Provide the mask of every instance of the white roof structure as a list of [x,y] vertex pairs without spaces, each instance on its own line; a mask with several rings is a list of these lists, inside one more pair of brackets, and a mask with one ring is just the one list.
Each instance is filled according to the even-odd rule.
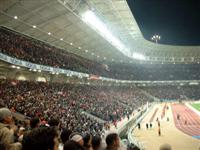
[[[0,26],[4,26],[48,43],[55,46],[84,57],[90,59],[101,62],[136,63],[138,62],[143,63],[195,63],[200,62],[200,46],[174,46],[158,44],[145,40],[129,7],[126,0],[0,0]],[[86,22],[84,20],[84,14],[89,11],[93,12],[98,19],[103,23],[111,34],[119,41],[123,44],[124,53],[114,46],[108,37],[107,39],[96,29],[92,27]],[[97,24],[91,18],[90,23]],[[141,60],[141,56],[145,56]]]

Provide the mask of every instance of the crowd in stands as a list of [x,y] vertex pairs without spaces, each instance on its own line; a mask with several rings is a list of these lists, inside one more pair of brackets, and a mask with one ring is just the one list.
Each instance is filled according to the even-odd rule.
[[[19,149],[26,150],[33,150],[37,149],[40,150],[59,148],[61,150],[73,150],[69,148],[80,150],[99,150],[102,135],[104,135],[105,128],[104,124],[92,118],[83,112],[89,113],[107,122],[111,122],[120,120],[131,115],[133,110],[135,110],[140,106],[150,100],[140,90],[134,87],[111,87],[101,86],[78,85],[55,83],[49,83],[25,81],[0,80],[0,147],[9,146],[8,150],[15,146],[15,150]],[[107,136],[103,146],[107,145],[107,150],[117,150],[119,143],[118,135],[113,133]],[[26,116],[26,120],[21,121],[13,120],[11,115],[16,112]],[[5,138],[7,142],[2,140],[1,130],[3,128],[2,132],[7,132],[12,135],[12,139]],[[61,141],[64,143],[60,145]]]
[[123,63],[125,64],[111,64],[109,65],[110,71],[112,74],[112,78],[127,80],[127,79],[132,80],[136,80],[155,81],[176,80],[199,80],[200,78],[200,65],[198,64],[152,64],[148,63],[142,64],[127,64]]
[[0,27],[0,52],[19,59],[38,64],[55,67],[57,68],[68,69],[73,71],[77,71],[85,73],[95,74],[97,75],[101,72],[102,75],[108,74],[108,72],[105,67],[105,66],[96,62],[91,61],[74,54],[70,53],[58,48],[56,48],[45,43],[26,36],[5,28],[4,27]]
[[100,76],[118,79],[129,80],[148,80],[152,81],[157,80],[193,80],[200,79],[200,65],[196,64],[172,64],[174,65],[168,64],[130,64],[126,63],[116,64],[118,63],[101,64],[84,58],[74,54],[70,53],[65,50],[57,48],[48,44],[32,38],[16,32],[8,29],[4,27],[0,27],[0,52],[13,57],[30,62],[38,64],[50,66],[58,68],[67,69],[74,71],[77,71],[90,74],[94,74]]
[[192,85],[188,86],[157,86],[147,87],[143,88],[144,90],[153,96],[158,98],[162,100],[198,100],[200,99],[200,95],[199,91],[200,87],[196,85]]
[[97,134],[102,134],[103,124],[102,124],[87,116],[86,112],[107,122],[115,122],[130,116],[132,112],[142,105],[149,101],[149,98],[144,95],[139,89],[127,87],[104,87],[93,86],[52,83],[33,82],[25,81],[19,81],[1,80],[0,83],[0,104],[9,108],[17,112],[19,112],[29,117],[38,117],[45,122],[50,118],[55,117],[60,119],[62,127],[66,127],[71,130],[79,132],[84,133],[90,130],[90,133]]
[[[59,130],[59,120],[50,121],[45,124],[41,124],[40,120],[34,127],[32,119],[28,125],[23,127],[23,121],[19,122],[13,115],[14,115],[9,109],[4,107],[5,108],[0,108],[0,149],[3,150],[120,150],[126,150],[124,149],[130,150],[120,143],[120,139],[118,133],[110,133],[105,137],[105,141],[98,135],[94,136],[90,133],[84,134],[80,134],[76,132],[72,132],[71,130],[67,129]],[[134,146],[131,150],[138,150],[140,149]]]

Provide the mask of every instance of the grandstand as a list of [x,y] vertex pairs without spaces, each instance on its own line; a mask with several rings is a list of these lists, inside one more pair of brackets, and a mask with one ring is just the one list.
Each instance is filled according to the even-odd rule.
[[[200,150],[200,128],[200,84],[200,62],[199,29],[192,31],[193,26],[198,28],[200,17],[198,12],[200,5],[184,1],[178,2],[160,2],[140,0],[39,0],[0,0],[0,150],[37,150],[137,150],[165,150],[161,148],[167,146],[169,150]],[[178,41],[168,40],[157,32],[166,33],[173,26],[177,26],[174,38],[180,36]],[[152,29],[146,28],[147,23],[157,21],[158,25]],[[176,19],[177,23],[171,20],[164,22],[163,17]],[[184,16],[178,13],[169,14],[178,11],[188,14]],[[190,21],[191,27],[186,23],[184,17]],[[185,33],[180,33],[179,28],[184,29]],[[170,10],[165,10],[167,5]]]

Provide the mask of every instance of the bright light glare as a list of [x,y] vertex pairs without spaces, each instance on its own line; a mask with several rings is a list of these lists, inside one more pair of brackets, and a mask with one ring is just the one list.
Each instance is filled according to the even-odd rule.
[[16,66],[14,65],[10,66],[13,68],[16,68]]
[[141,60],[145,60],[145,56],[143,54],[137,53],[133,53],[132,57],[135,59]]
[[102,36],[114,46],[123,53],[123,54],[131,56],[130,55],[130,50],[126,48],[124,44],[110,32],[104,23],[99,19],[98,19],[92,11],[89,11],[85,12],[82,16],[82,20],[89,25],[95,30],[98,31],[101,36]]

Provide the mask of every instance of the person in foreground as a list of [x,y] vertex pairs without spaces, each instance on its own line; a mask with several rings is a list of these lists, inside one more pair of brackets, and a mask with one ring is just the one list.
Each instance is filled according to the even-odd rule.
[[106,138],[106,142],[107,146],[105,150],[117,150],[120,146],[120,142],[118,134],[114,133],[110,133],[112,134],[108,134]]
[[22,141],[22,150],[58,150],[59,143],[58,138],[58,134],[56,129],[52,127],[38,127],[40,128],[36,128],[25,134]]
[[1,145],[5,147],[6,149],[7,150],[11,150],[15,149],[16,150],[20,150],[21,148],[21,144],[18,142],[15,143],[15,138],[14,134],[17,129],[17,128],[14,124],[12,113],[8,108],[0,108],[0,139]]
[[164,145],[161,145],[159,150],[172,150],[172,149],[171,145],[167,144],[162,144]]

